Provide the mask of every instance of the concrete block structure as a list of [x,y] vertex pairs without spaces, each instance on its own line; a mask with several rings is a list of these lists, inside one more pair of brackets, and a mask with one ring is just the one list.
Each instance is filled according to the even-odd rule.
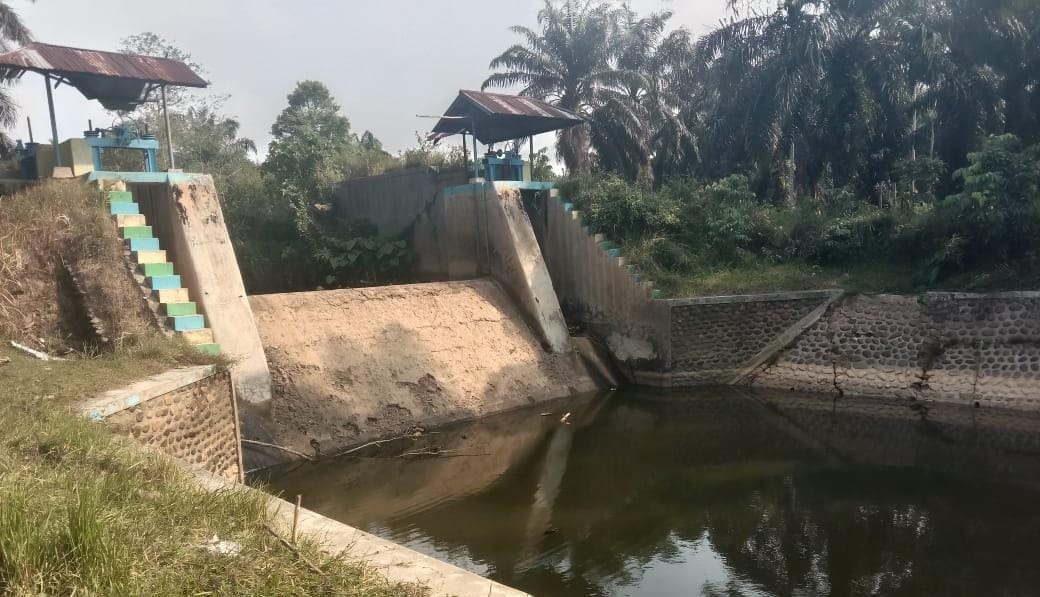
[[208,174],[95,172],[89,176],[106,189],[110,213],[124,224],[120,228],[139,282],[147,292],[157,316],[167,329],[210,353],[220,352],[233,361],[231,372],[237,395],[248,403],[262,404],[270,401],[270,374],[231,243],[212,181]]
[[[167,314],[169,329],[176,333],[195,332],[186,338],[203,352],[215,355],[220,353],[220,345],[212,341],[212,332],[205,326],[205,317],[196,312],[196,303],[188,300],[189,294],[186,288],[182,287],[180,276],[174,273],[174,264],[167,260],[167,252],[160,249],[160,240],[153,235],[153,227],[146,224],[147,218],[140,210],[140,205],[134,201],[132,191],[108,190],[106,194],[109,210],[136,265],[139,281],[158,302],[160,309]],[[163,302],[159,293],[167,290],[167,302]]]

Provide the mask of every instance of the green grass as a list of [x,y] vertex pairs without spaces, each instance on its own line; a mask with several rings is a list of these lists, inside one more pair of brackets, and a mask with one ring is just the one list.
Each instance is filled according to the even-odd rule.
[[762,293],[840,288],[852,293],[874,293],[915,294],[930,290],[981,292],[1016,290],[1034,290],[1040,287],[1040,268],[998,266],[992,269],[969,272],[952,277],[938,284],[929,284],[920,269],[913,266],[875,262],[827,267],[794,262],[775,264],[753,264],[685,273],[652,270],[649,276],[668,298]]
[[920,291],[924,288],[914,283],[915,275],[911,269],[883,265],[865,264],[844,268],[814,266],[801,263],[786,263],[782,264],[755,264],[726,269],[706,270],[688,274],[678,274],[662,271],[653,272],[650,277],[669,297],[683,297],[776,292],[840,288],[853,292],[869,292],[904,293]]
[[[300,550],[324,572],[317,575],[264,529],[267,498],[257,492],[210,493],[197,487],[182,469],[161,455],[146,451],[69,409],[78,400],[170,367],[172,363],[215,362],[187,347],[158,338],[108,355],[61,362],[38,361],[10,348],[4,339],[0,356],[11,360],[0,368],[0,593],[20,595],[324,595],[379,596],[424,594],[419,586],[389,584],[371,569],[322,555],[313,544],[303,543]],[[200,547],[214,535],[242,544],[239,556],[217,556]]]

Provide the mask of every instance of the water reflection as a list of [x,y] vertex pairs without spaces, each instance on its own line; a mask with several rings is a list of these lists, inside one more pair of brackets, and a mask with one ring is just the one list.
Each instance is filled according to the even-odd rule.
[[[299,468],[278,477],[274,489],[303,494],[305,503],[315,510],[538,595],[1033,595],[1040,584],[1040,571],[1034,566],[1040,519],[1034,512],[1040,478],[1040,417],[955,406],[927,406],[899,401],[840,399],[716,389],[678,394],[628,390],[606,398],[588,399],[510,414],[423,437],[410,451],[438,451],[442,456],[419,460],[386,455]],[[569,424],[559,423],[563,412],[570,412]]]

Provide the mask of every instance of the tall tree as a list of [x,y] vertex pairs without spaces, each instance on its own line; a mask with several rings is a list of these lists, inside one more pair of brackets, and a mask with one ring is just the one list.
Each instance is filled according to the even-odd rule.
[[597,106],[592,112],[590,126],[593,145],[600,167],[621,173],[631,180],[654,178],[656,174],[669,170],[671,164],[683,161],[696,151],[694,134],[686,121],[686,109],[690,104],[690,78],[693,50],[688,31],[681,29],[665,31],[672,12],[665,11],[640,18],[627,3],[613,13],[614,25],[611,37],[611,65],[614,70],[613,80],[597,92]]
[[[607,4],[573,0],[557,5],[550,0],[546,0],[538,15],[538,31],[519,25],[510,29],[523,38],[523,42],[512,46],[490,62],[490,69],[497,70],[484,81],[482,88],[521,86],[521,94],[542,99],[578,114],[589,116],[597,104],[597,91],[615,80],[615,73],[609,62],[610,56],[611,8]],[[561,132],[558,137],[557,153],[571,174],[586,172],[590,167],[588,126],[575,126]]]
[[731,135],[761,175],[772,175],[780,198],[791,202],[795,195],[799,147],[805,147],[823,74],[827,48],[827,34],[821,14],[822,0],[785,0],[777,10],[731,21],[698,41],[698,60],[710,75],[717,118],[716,132],[719,137]]
[[262,169],[277,187],[276,192],[290,201],[302,205],[320,201],[327,196],[333,185],[341,180],[343,175],[340,158],[351,146],[350,121],[340,113],[340,107],[324,84],[317,81],[302,81],[288,96],[288,105],[278,116],[271,129],[272,140]]
[[[268,193],[290,208],[293,215],[298,241],[291,249],[299,255],[312,259],[325,244],[322,232],[322,213],[329,210],[326,203],[335,184],[344,178],[344,158],[351,145],[350,121],[340,113],[340,107],[324,84],[317,81],[301,81],[288,96],[288,105],[278,116],[271,129],[272,139],[262,168]],[[321,280],[325,275],[316,273],[316,279]]]

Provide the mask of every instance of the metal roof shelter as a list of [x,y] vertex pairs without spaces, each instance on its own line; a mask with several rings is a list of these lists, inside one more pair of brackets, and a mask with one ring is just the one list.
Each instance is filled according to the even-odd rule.
[[582,123],[583,119],[578,115],[533,98],[493,93],[461,90],[432,131],[438,138],[455,134],[468,133],[474,135],[481,143],[488,144],[509,140],[529,137],[537,134],[567,128]]
[[431,133],[431,138],[437,140],[457,134],[463,134],[463,147],[465,148],[465,134],[474,136],[473,147],[474,159],[476,163],[476,140],[486,145],[509,140],[531,138],[531,159],[533,165],[533,137],[537,134],[564,129],[580,124],[585,121],[575,113],[551,105],[543,101],[528,97],[466,90],[460,90],[456,98],[440,118]]
[[174,165],[168,114],[166,108],[166,86],[205,88],[209,84],[182,62],[174,59],[83,49],[35,42],[0,55],[0,72],[9,77],[19,77],[30,71],[42,74],[45,80],[55,151],[56,165],[62,166],[53,103],[51,80],[55,80],[54,87],[65,83],[78,89],[86,98],[99,101],[107,110],[130,110],[147,101],[155,90],[159,88],[167,132],[167,145],[172,169]]

